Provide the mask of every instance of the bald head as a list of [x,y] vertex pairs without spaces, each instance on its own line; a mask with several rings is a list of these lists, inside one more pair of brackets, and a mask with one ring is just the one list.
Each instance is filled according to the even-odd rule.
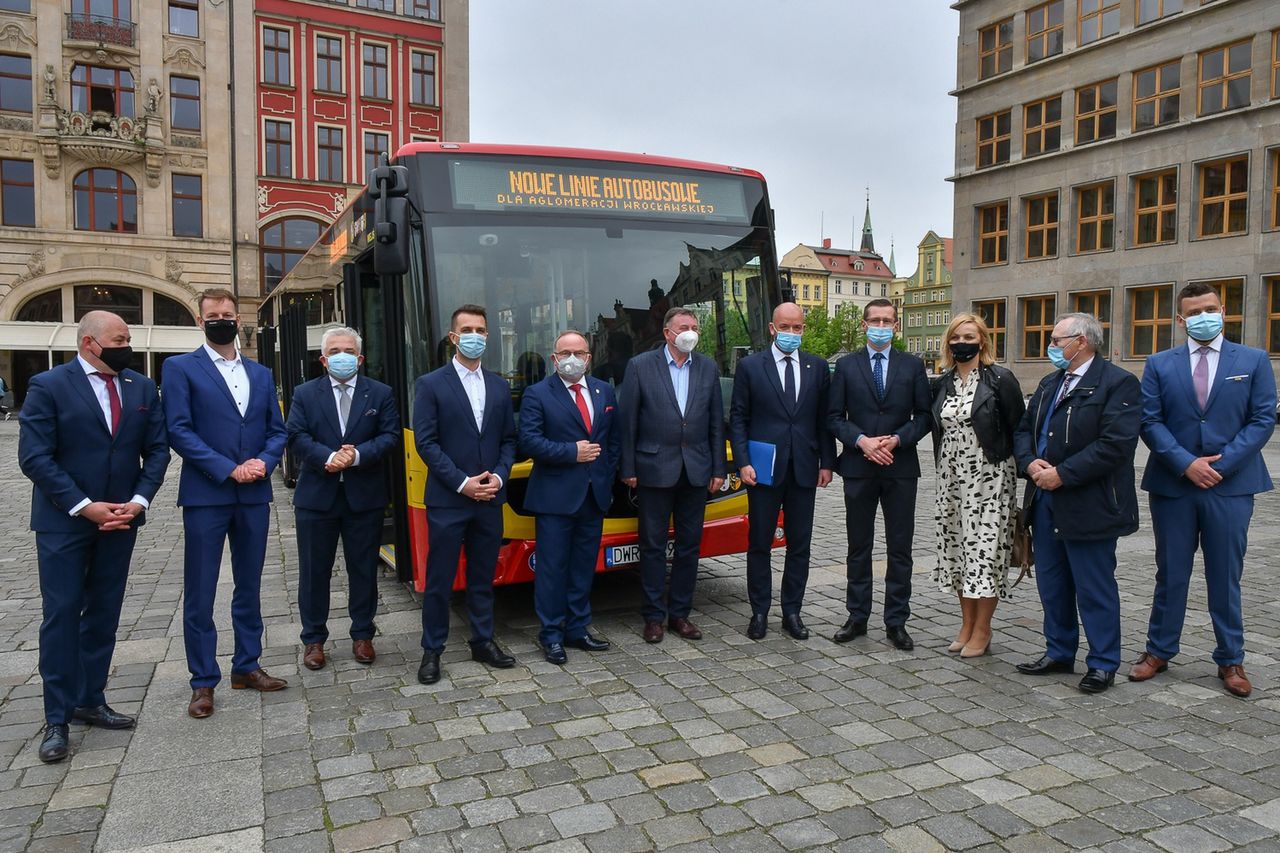
[[780,322],[785,322],[789,325],[797,323],[803,325],[804,319],[804,311],[799,305],[793,302],[785,302],[778,305],[774,310],[772,318],[773,323],[777,326]]
[[86,313],[79,323],[77,328],[78,350],[82,357],[100,371],[114,374],[119,371],[104,363],[101,356],[104,349],[112,349],[130,346],[131,336],[128,326],[120,316],[112,312],[97,310]]

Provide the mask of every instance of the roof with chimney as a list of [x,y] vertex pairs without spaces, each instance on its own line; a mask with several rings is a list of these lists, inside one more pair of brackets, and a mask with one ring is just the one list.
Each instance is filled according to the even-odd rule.
[[831,274],[862,278],[876,279],[880,278],[891,279],[893,275],[883,257],[872,251],[832,248],[830,238],[825,238],[821,246],[807,245],[818,258],[827,272]]

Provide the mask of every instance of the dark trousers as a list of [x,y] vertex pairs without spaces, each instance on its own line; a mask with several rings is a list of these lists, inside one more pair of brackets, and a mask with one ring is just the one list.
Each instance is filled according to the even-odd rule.
[[1157,574],[1148,634],[1147,651],[1167,661],[1178,654],[1194,557],[1198,549],[1203,552],[1209,613],[1217,642],[1212,659],[1219,665],[1226,666],[1243,663],[1244,642],[1240,587],[1248,531],[1254,506],[1253,495],[1228,496],[1216,494],[1213,490],[1198,490],[1184,497],[1168,497],[1150,494],[1150,504],[1156,547]]
[[94,707],[105,704],[104,690],[110,667],[131,558],[137,534],[136,529],[102,532],[85,525],[89,529],[72,533],[36,533],[36,538],[43,617],[39,631],[39,671],[42,679],[45,716],[48,724],[68,724],[75,707]]
[[769,612],[772,596],[772,577],[771,556],[779,509],[784,512],[784,530],[787,542],[781,591],[781,608],[783,615],[798,614],[801,610],[809,572],[811,540],[817,485],[802,486],[797,482],[793,471],[789,469],[772,485],[757,485],[748,489],[749,524],[747,562],[748,597],[753,614],[763,615]]
[[1086,663],[1089,668],[1112,672],[1119,668],[1121,647],[1120,606],[1116,578],[1116,539],[1092,540],[1061,540],[1054,533],[1051,494],[1042,491],[1032,504],[1032,528],[1037,585],[1044,613],[1044,629],[1047,656],[1055,660],[1075,660],[1079,642],[1079,625],[1083,624],[1089,647]]
[[351,621],[350,636],[353,640],[372,639],[375,633],[374,619],[377,603],[377,574],[383,515],[382,509],[351,512],[341,484],[334,505],[327,511],[295,509],[297,543],[299,558],[298,604],[302,625],[301,643],[324,643],[329,635],[327,624],[330,608],[331,581],[339,537],[342,541],[348,580],[348,611]]
[[[637,490],[639,565],[644,596],[643,615],[646,621],[661,621],[666,618],[687,618],[691,610],[708,492],[705,484],[695,485],[688,480],[687,473],[682,471],[679,483],[667,488],[639,486]],[[667,601],[664,607],[663,589],[666,572],[666,547],[669,524],[674,521],[674,548]]]
[[545,645],[584,637],[591,622],[591,606],[590,597],[600,545],[604,514],[589,492],[577,510],[571,515],[540,514],[536,518],[536,568],[534,584],[534,607],[541,625],[539,641]]
[[217,635],[213,612],[224,544],[229,541],[234,585],[231,606],[234,641],[232,673],[245,673],[257,670],[261,653],[263,628],[260,601],[260,590],[269,524],[270,504],[263,503],[184,507],[184,644],[193,688],[215,687],[222,676],[217,660]]
[[846,605],[851,619],[858,622],[868,622],[872,601],[872,555],[877,507],[882,509],[886,534],[887,564],[885,587],[884,623],[887,627],[904,626],[910,615],[912,559],[917,478],[844,478],[847,540],[848,544]]
[[493,638],[493,583],[503,530],[502,504],[490,502],[473,502],[472,506],[427,507],[428,543],[425,585],[422,605],[423,649],[438,653],[443,650],[449,633],[449,605],[460,556],[466,550],[466,600],[469,616],[472,645],[487,642]]

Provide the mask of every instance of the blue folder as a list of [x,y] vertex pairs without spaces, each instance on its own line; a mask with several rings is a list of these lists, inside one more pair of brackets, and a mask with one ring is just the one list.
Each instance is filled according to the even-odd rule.
[[748,441],[748,452],[750,463],[755,470],[758,484],[772,485],[773,481],[776,456],[776,446],[771,443],[756,441]]

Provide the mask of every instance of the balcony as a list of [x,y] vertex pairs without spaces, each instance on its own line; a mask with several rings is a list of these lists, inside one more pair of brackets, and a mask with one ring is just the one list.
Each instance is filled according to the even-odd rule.
[[62,149],[78,159],[95,165],[116,166],[140,160],[146,154],[148,117],[138,120],[125,116],[116,116],[106,112],[96,111],[91,113],[75,112],[61,112],[58,116],[58,132]]
[[70,41],[81,41],[102,44],[118,45],[133,48],[136,44],[136,25],[130,21],[104,16],[71,13],[66,15],[66,39]]

